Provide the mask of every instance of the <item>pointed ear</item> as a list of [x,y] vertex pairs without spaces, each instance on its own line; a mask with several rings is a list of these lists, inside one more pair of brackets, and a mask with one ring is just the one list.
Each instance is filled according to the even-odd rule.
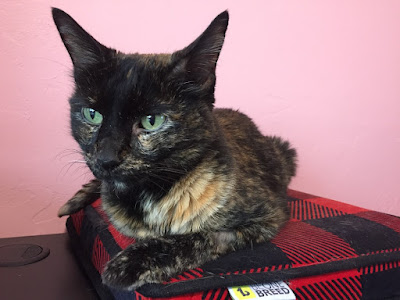
[[104,61],[106,55],[110,50],[98,42],[79,25],[75,20],[62,10],[56,8],[52,8],[52,15],[62,40],[69,53],[76,71],[86,71],[93,66]]
[[228,24],[229,16],[228,11],[224,11],[215,18],[204,32],[192,43],[187,47],[180,51],[174,53],[174,57],[178,61],[175,67],[175,71],[181,72],[183,71],[189,79],[199,84],[204,88],[209,87],[214,87],[215,83],[215,71],[218,58],[223,45]]

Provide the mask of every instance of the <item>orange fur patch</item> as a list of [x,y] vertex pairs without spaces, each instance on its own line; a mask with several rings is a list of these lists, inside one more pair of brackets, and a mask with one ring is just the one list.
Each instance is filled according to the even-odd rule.
[[145,221],[151,228],[162,228],[160,234],[166,233],[181,234],[199,231],[212,215],[220,209],[226,201],[224,195],[229,194],[228,190],[231,185],[227,178],[221,178],[210,171],[213,169],[203,165],[194,170],[174,185],[170,192],[157,203],[152,203],[149,201],[145,206]]

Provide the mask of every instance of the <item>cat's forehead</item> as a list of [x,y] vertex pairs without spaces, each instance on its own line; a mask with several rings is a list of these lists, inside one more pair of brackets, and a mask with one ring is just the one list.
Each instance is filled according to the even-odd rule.
[[165,77],[168,72],[171,61],[171,54],[124,54],[118,53],[116,61],[111,76],[114,77],[113,84],[115,86],[123,86],[128,89],[132,90],[133,89],[140,93],[147,89],[151,88],[156,89],[165,79]]
[[116,53],[117,61],[117,67],[119,71],[123,71],[127,72],[127,77],[131,76],[133,72],[149,72],[155,74],[159,72],[162,73],[167,70],[171,62],[171,54],[140,54],[136,53],[134,54],[130,54]]
[[88,92],[90,93],[89,101],[98,108],[102,107],[108,110],[112,108],[115,109],[124,110],[129,107],[144,108],[160,104],[166,99],[163,95],[162,86],[165,85],[165,78],[168,71],[171,59],[171,54],[130,54],[116,53],[112,63],[108,69],[98,79],[96,85],[96,89],[90,88]]
[[153,67],[166,67],[170,64],[172,55],[170,53],[148,54],[141,54],[137,53],[133,54],[125,54],[117,53],[123,58],[130,58],[145,65]]

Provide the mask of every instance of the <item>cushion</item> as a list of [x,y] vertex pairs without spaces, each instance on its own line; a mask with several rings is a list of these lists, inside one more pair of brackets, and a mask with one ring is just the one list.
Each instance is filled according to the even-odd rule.
[[288,190],[288,204],[291,215],[290,219],[277,236],[270,242],[250,245],[246,248],[229,254],[196,268],[185,272],[161,284],[147,284],[132,292],[122,291],[110,288],[102,284],[100,275],[107,261],[136,240],[121,234],[112,226],[101,208],[101,199],[68,218],[67,227],[74,251],[96,289],[102,299],[155,299],[163,297],[168,299],[230,299],[227,287],[285,281],[299,299],[379,299],[400,297],[400,218],[395,216],[365,209],[340,202],[292,190]]

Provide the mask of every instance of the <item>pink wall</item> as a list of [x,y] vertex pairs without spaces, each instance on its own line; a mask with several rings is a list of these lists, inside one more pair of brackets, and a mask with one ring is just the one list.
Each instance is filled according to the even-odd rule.
[[88,171],[80,164],[71,165],[70,161],[80,159],[68,149],[78,149],[69,135],[67,98],[72,92],[71,63],[50,17],[50,6],[60,7],[72,15],[101,42],[125,51],[158,52],[177,50],[191,42],[219,12],[228,8],[231,15],[230,25],[218,68],[217,106],[238,108],[253,117],[265,134],[280,135],[291,140],[299,151],[299,166],[298,175],[290,187],[400,216],[400,194],[398,190],[400,162],[400,1],[395,1],[298,1],[163,1],[79,1],[21,0],[0,2],[0,64],[1,68],[0,135],[0,237],[63,232],[65,219],[55,218],[59,206],[90,178]]

